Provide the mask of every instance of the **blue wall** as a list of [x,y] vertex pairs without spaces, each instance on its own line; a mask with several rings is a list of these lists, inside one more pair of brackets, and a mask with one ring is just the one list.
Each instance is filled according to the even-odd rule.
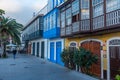
[[60,36],[60,27],[57,25],[58,23],[57,24],[58,20],[57,18],[58,14],[58,10],[59,9],[55,8],[54,9],[49,12],[49,13],[44,16],[44,23],[45,21],[44,26],[44,30],[43,37],[46,38],[56,38]]
[[58,16],[58,10],[56,6],[61,5],[59,4],[65,1],[63,0],[48,0],[48,10],[49,8],[48,12],[44,17],[44,30],[43,37],[46,38],[50,39],[51,38],[56,38],[60,36],[60,26],[58,26],[58,18],[59,14]]

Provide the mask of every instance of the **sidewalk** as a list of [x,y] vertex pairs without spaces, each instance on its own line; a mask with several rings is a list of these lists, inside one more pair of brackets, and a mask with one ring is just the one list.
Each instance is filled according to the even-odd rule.
[[0,80],[99,80],[97,79],[96,79],[87,75],[74,71],[70,70],[66,68],[50,62],[39,58],[40,57],[36,57],[31,55],[21,54],[17,54],[17,57],[14,61],[12,54],[11,55],[10,53],[9,58],[5,59],[0,59]]

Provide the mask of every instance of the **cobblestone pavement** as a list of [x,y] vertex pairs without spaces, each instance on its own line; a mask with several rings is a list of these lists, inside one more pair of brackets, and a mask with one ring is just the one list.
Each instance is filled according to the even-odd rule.
[[0,80],[99,80],[94,78],[93,78],[84,74],[78,73],[80,72],[73,71],[61,66],[39,58],[31,55],[23,54],[17,54],[17,56],[15,60],[13,58],[12,54],[9,54],[9,57],[6,59],[0,59]]

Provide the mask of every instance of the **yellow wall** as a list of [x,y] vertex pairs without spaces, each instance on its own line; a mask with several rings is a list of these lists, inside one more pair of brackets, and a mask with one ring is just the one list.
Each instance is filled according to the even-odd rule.
[[103,63],[104,67],[103,65],[105,71],[107,68],[107,58],[104,56],[106,56],[107,44],[106,45],[108,39],[109,40],[111,38],[116,37],[120,37],[120,32],[116,32],[118,33],[113,33],[107,34],[96,36],[90,36],[81,38],[77,37],[79,38],[66,38],[65,41],[65,47],[68,47],[70,42],[72,41],[76,41],[78,44],[77,44],[79,47],[79,44],[82,40],[91,39],[97,39],[102,41],[103,43],[103,55],[104,53]]

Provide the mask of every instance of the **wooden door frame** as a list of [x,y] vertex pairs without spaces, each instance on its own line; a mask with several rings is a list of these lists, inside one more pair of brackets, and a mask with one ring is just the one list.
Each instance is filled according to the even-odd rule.
[[[95,41],[100,42],[100,46],[103,46],[103,42],[101,40],[95,39],[88,39],[80,41],[79,45],[80,47],[82,43],[88,41]],[[102,80],[104,75],[103,74],[104,69],[103,68],[104,64],[103,66],[103,50],[99,51],[101,52],[101,76]]]
[[110,47],[109,43],[111,40],[120,39],[120,37],[114,37],[107,40],[107,80],[110,80],[110,58],[109,49],[109,45]]

